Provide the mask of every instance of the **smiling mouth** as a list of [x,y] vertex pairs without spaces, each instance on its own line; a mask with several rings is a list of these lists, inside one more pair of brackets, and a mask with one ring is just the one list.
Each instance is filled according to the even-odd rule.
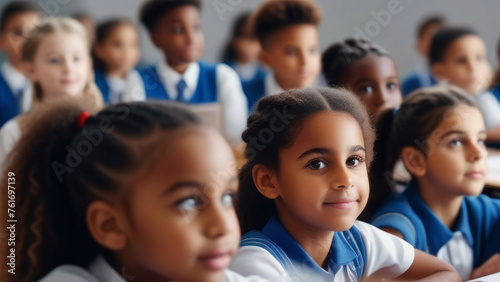
[[356,200],[339,200],[341,201],[336,201],[332,202],[324,203],[324,205],[330,207],[343,210],[352,208],[356,205],[358,201]]

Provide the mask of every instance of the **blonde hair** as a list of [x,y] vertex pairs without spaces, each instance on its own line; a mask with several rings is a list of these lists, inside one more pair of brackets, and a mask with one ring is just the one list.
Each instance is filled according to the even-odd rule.
[[[68,34],[73,34],[81,36],[84,41],[82,42],[87,42],[87,36],[86,31],[83,25],[77,21],[71,18],[50,18],[45,20],[33,29],[23,45],[21,56],[23,62],[33,62],[37,51],[42,41],[50,35],[60,32]],[[91,58],[90,60],[90,49],[88,58],[89,62],[89,74],[87,78],[87,82],[81,94],[83,96],[87,96],[89,100],[94,102],[97,107],[102,107],[103,103],[102,96],[95,83]],[[39,83],[33,83],[33,107],[35,107],[43,101],[43,92]]]

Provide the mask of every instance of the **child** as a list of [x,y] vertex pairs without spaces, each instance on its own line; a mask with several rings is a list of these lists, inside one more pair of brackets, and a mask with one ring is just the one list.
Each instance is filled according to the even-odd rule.
[[364,39],[354,39],[352,38],[332,45],[322,54],[322,73],[330,86],[340,86],[348,88],[359,97],[361,101],[366,107],[373,119],[379,111],[384,109],[397,107],[401,104],[402,98],[396,67],[394,62],[387,52],[378,46]]
[[257,101],[263,96],[280,93],[284,90],[313,86],[320,69],[320,56],[318,48],[318,26],[322,17],[320,9],[313,1],[305,0],[290,0],[286,1],[265,1],[254,14],[254,31],[262,47],[260,62],[272,71],[266,76],[250,82],[243,82],[243,86],[247,95],[249,110],[253,109]]
[[176,100],[181,102],[193,104],[206,103],[219,103],[222,107],[222,118],[224,122],[224,131],[227,138],[235,145],[241,143],[241,133],[244,129],[247,115],[247,104],[238,76],[231,68],[224,64],[211,64],[199,61],[204,47],[204,40],[200,25],[200,14],[201,4],[200,0],[149,0],[141,7],[140,19],[147,29],[154,44],[165,56],[165,60],[153,66],[141,70],[141,75],[143,79],[146,98],[151,99]]
[[203,125],[197,116],[177,105],[148,102],[122,103],[111,106],[94,115],[86,112],[85,102],[60,100],[37,112],[27,133],[16,147],[17,157],[8,168],[16,178],[17,215],[16,234],[16,274],[3,281],[43,281],[224,281],[243,281],[243,277],[225,270],[236,250],[240,236],[237,218],[233,205],[233,198],[238,186],[234,157],[226,141],[212,129]]
[[[68,96],[83,96],[92,101],[98,107],[102,105],[101,95],[93,81],[90,57],[84,28],[78,21],[68,18],[51,18],[40,24],[32,30],[23,46],[21,55],[24,66],[25,73],[33,85],[33,110],[41,103],[49,103],[61,97]],[[0,168],[5,158],[20,137],[24,127],[24,121],[29,114],[27,114],[11,120],[3,126],[0,132]]]
[[260,100],[248,120],[248,127],[243,134],[243,139],[247,144],[245,155],[248,161],[240,172],[240,191],[237,199],[236,208],[244,236],[240,244],[240,250],[229,268],[244,275],[255,274],[268,278],[301,275],[293,270],[302,268],[317,273],[325,281],[358,281],[362,278],[391,279],[395,278],[402,279],[435,278],[438,282],[459,277],[448,264],[414,249],[404,241],[383,232],[365,223],[355,221],[365,206],[369,190],[367,171],[373,156],[372,144],[375,137],[370,120],[362,105],[354,95],[344,90],[326,88],[293,90],[277,95],[267,96]]
[[137,28],[130,21],[122,19],[112,19],[98,25],[96,32],[96,41],[94,45],[93,52],[96,83],[102,93],[104,102],[108,104],[120,101],[145,100],[145,96],[139,97],[133,93],[137,93],[137,89],[142,88],[142,79],[139,74],[134,68],[137,64],[139,60],[140,54]]
[[[496,98],[500,101],[500,64],[494,76],[490,87],[491,91]],[[500,42],[499,40],[497,47],[497,60],[500,62]]]
[[7,53],[8,59],[0,66],[0,128],[9,120],[15,117],[20,113],[28,111],[31,107],[31,89],[27,87],[28,83],[26,78],[22,72],[21,49],[22,45],[30,30],[40,22],[41,18],[41,14],[37,6],[33,3],[22,1],[12,1],[4,7],[0,15],[0,49]]
[[[494,200],[480,194],[484,186],[487,169],[485,141],[486,133],[483,117],[472,98],[459,88],[450,86],[437,86],[418,90],[407,97],[393,118],[388,140],[386,156],[387,168],[390,172],[399,156],[412,176],[412,181],[403,194],[394,194],[374,215],[372,224],[404,239],[417,248],[451,263],[457,270],[464,280],[500,271],[500,256],[495,254],[500,253],[500,200]],[[393,114],[385,115],[389,121]],[[491,256],[493,261],[488,262]],[[384,179],[385,183],[391,184]]]
[[[234,25],[231,39],[224,51],[223,58],[223,62],[233,68],[237,73],[244,87],[251,85],[253,80],[262,80],[268,72],[259,64],[258,59],[261,49],[260,44],[251,31],[250,18],[251,13],[244,13],[238,17]],[[251,95],[250,89],[243,88],[246,96]]]
[[433,37],[430,48],[430,63],[434,76],[440,81],[446,81],[463,89],[469,94],[474,95],[479,108],[482,112],[484,116],[488,133],[488,141],[500,143],[500,104],[491,92],[484,90],[489,87],[491,78],[491,69],[489,64],[486,59],[486,48],[483,40],[474,30],[464,27],[450,27],[439,30]]
[[419,26],[417,32],[417,37],[416,50],[422,58],[422,64],[405,77],[400,85],[404,96],[406,96],[415,90],[424,87],[431,86],[437,83],[429,67],[429,48],[431,40],[436,31],[443,27],[445,20],[442,16],[438,15],[427,17]]

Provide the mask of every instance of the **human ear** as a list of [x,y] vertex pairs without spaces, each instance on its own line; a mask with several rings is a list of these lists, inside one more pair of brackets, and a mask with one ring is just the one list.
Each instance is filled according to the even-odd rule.
[[271,199],[275,199],[279,197],[279,188],[276,182],[276,178],[273,171],[269,169],[265,166],[261,164],[258,164],[253,167],[252,171],[252,175],[254,183],[260,193],[267,198]]
[[261,49],[261,50],[258,57],[260,64],[267,67],[272,68],[272,66],[270,58],[270,54],[265,49]]
[[419,150],[415,148],[411,147],[404,147],[401,152],[401,158],[405,166],[412,175],[419,176],[424,176],[426,173],[426,168],[427,170],[424,154]]
[[38,77],[35,71],[34,63],[30,62],[24,62],[23,65],[23,71],[26,77],[32,82],[36,82],[38,81]]
[[102,201],[94,201],[89,206],[86,213],[86,220],[88,228],[93,238],[102,246],[108,249],[115,251],[122,249],[125,247],[127,241],[125,219],[124,215],[120,213],[117,209],[106,202]]
[[159,49],[163,49],[163,42],[162,38],[161,33],[156,31],[154,28],[150,34],[150,36],[151,40],[155,46],[156,47]]

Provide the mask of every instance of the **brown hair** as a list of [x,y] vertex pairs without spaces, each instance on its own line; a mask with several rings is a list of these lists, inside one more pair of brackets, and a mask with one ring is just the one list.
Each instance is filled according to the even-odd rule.
[[255,34],[264,48],[265,48],[267,40],[277,32],[287,27],[302,24],[310,24],[316,26],[320,23],[322,16],[321,10],[319,8],[313,1],[307,0],[270,0],[262,4],[255,13],[252,19]]
[[[238,196],[236,200],[236,209],[243,234],[251,230],[263,228],[266,223],[275,211],[274,201],[263,196],[257,189],[254,183],[252,175],[253,167],[257,164],[262,164],[274,169],[279,169],[279,159],[278,154],[281,149],[292,145],[301,126],[307,118],[319,112],[328,111],[343,112],[352,116],[358,123],[362,131],[366,150],[366,161],[368,169],[373,158],[373,145],[375,134],[366,110],[354,94],[346,90],[338,88],[306,88],[286,91],[278,95],[266,96],[259,101],[256,108],[248,118],[247,128],[242,135],[243,141],[247,144],[244,152],[247,162],[239,173],[240,186]],[[269,135],[273,137],[262,144],[256,144],[255,140],[262,135]],[[283,122],[277,125],[273,120]]]
[[[26,62],[33,62],[38,49],[42,41],[48,36],[55,33],[61,32],[69,34],[75,34],[81,36],[85,43],[87,41],[87,37],[85,29],[81,23],[71,18],[51,18],[45,20],[31,31],[22,48],[22,60]],[[98,105],[103,105],[102,97],[94,81],[94,76],[92,68],[92,63],[89,50],[89,73],[85,87],[82,91],[82,95]],[[33,83],[33,103],[35,107],[43,101],[43,92],[39,83]]]

